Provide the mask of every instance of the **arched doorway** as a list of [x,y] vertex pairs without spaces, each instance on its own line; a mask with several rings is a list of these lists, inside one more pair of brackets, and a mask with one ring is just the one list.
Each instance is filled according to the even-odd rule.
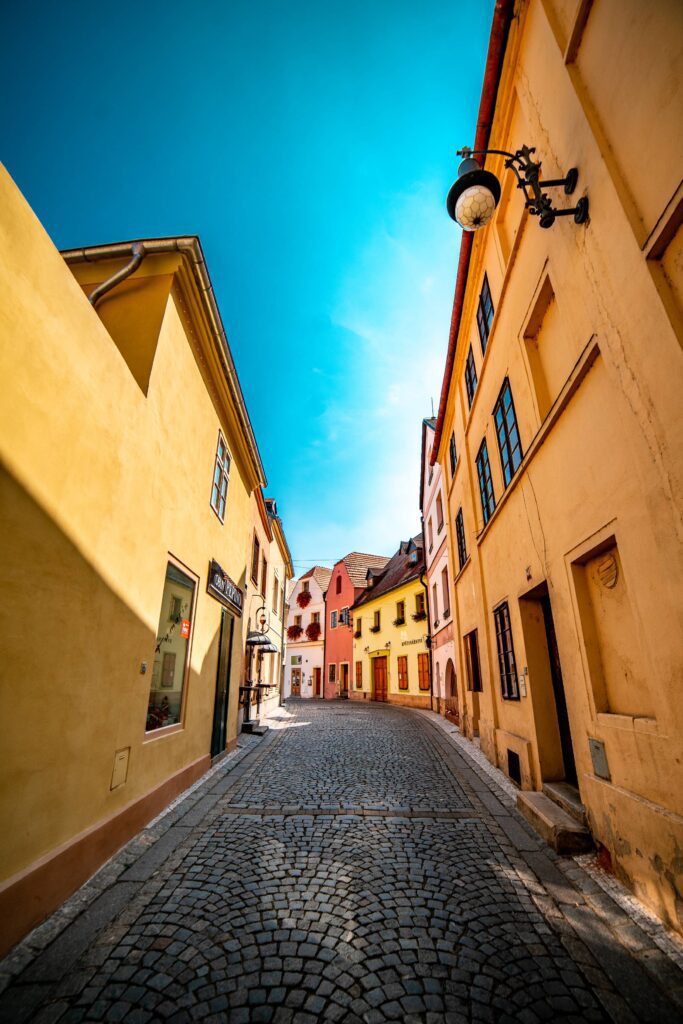
[[445,692],[444,710],[446,717],[450,719],[458,726],[460,722],[460,717],[457,692],[457,682],[456,675],[452,659],[449,658],[446,666],[444,694]]

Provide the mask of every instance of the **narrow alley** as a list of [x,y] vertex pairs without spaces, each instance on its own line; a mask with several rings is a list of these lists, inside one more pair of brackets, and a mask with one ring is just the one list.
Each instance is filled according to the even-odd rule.
[[0,1020],[8,1024],[101,1021],[208,1021],[343,1022],[567,1021],[670,1022],[680,1019],[683,994],[680,971],[572,859],[557,857],[526,825],[502,790],[453,739],[438,716],[393,707],[343,702],[292,701],[263,738],[243,737],[237,750],[138,836],[58,912],[14,950],[0,968],[14,975],[0,998]]

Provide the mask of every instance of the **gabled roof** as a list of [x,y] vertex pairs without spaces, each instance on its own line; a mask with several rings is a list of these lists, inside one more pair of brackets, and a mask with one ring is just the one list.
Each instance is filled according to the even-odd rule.
[[[373,586],[365,590],[355,602],[354,607],[367,603],[419,577],[425,568],[424,552],[421,534],[405,542],[401,542],[398,550],[387,563],[383,573],[374,576]],[[411,557],[415,551],[417,555],[417,562],[412,562]]]
[[332,572],[329,568],[316,565],[301,576],[297,582],[312,578],[314,579],[324,593],[327,588],[328,587]]
[[387,557],[357,552],[352,552],[340,559],[346,567],[349,577],[354,588],[365,588],[367,584],[366,578],[368,569],[372,568],[379,571],[383,570],[389,561]]
[[[186,282],[194,291],[195,304],[200,308],[210,332],[215,349],[215,355],[227,393],[242,434],[245,451],[260,486],[266,486],[265,473],[228,340],[214,293],[200,242],[197,236],[175,236],[142,240],[145,259],[160,254],[179,254],[186,274],[179,279],[182,287]],[[128,241],[61,251],[61,255],[69,266],[85,263],[123,259],[130,261],[133,243]]]

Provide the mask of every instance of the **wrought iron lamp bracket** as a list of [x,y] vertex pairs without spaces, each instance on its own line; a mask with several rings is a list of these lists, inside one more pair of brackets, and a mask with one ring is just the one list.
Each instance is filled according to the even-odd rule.
[[570,195],[574,192],[578,179],[578,169],[574,167],[569,169],[564,178],[540,180],[541,162],[532,159],[535,148],[524,145],[514,153],[496,149],[472,150],[467,146],[456,152],[465,159],[478,155],[500,155],[505,157],[505,167],[513,172],[517,180],[517,187],[523,191],[525,198],[525,206],[533,216],[539,216],[539,223],[542,228],[550,228],[557,217],[573,216],[576,224],[582,224],[587,221],[589,207],[588,196],[583,196],[578,200],[575,207],[568,209],[555,209],[549,196],[543,190],[547,188],[562,187],[566,195]]

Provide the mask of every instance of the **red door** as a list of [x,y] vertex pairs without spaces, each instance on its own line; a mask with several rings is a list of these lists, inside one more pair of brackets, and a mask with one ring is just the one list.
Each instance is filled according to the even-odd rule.
[[373,659],[373,669],[374,699],[377,701],[382,701],[386,702],[387,698],[387,660],[386,656],[381,656]]
[[321,692],[321,673],[322,671],[320,667],[314,667],[314,682],[315,696],[320,698]]

